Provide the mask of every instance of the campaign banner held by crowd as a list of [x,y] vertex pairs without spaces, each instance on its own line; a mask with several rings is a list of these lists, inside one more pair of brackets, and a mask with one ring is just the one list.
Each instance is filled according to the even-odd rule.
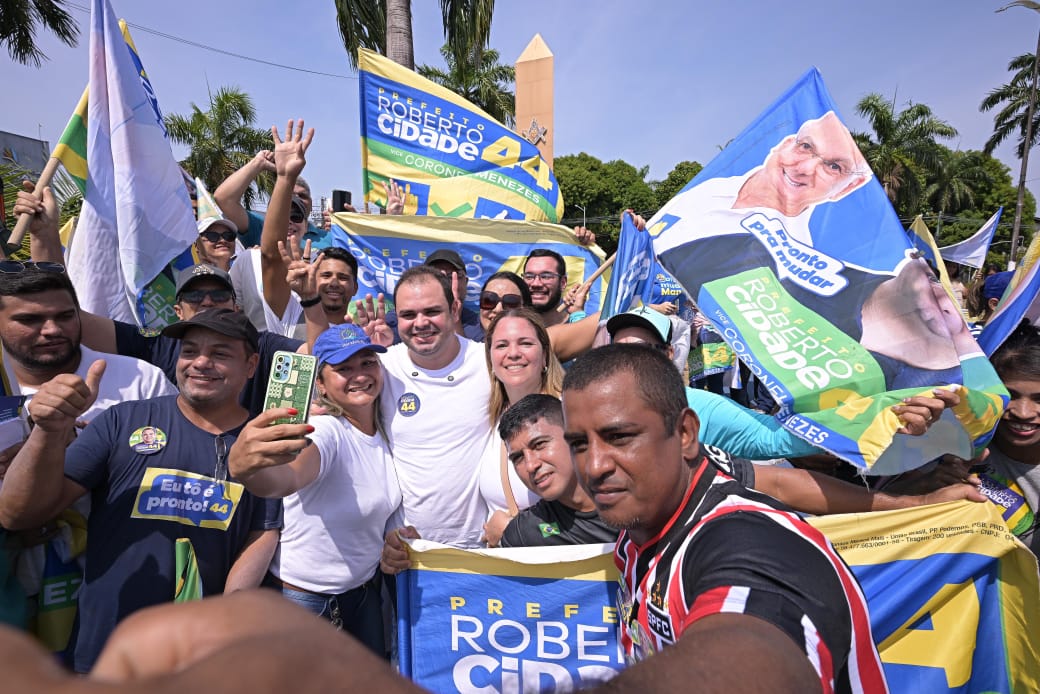
[[373,52],[363,49],[359,50],[360,101],[364,200],[386,206],[386,180],[393,179],[405,191],[405,214],[456,217],[498,218],[558,222],[563,213],[563,201],[553,171],[534,145],[458,95]]
[[857,577],[868,602],[872,629],[891,692],[964,693],[986,692],[1003,693],[1040,691],[1040,640],[1034,622],[1040,611],[1040,580],[1035,556],[1011,534],[996,504],[961,501],[897,511],[816,517],[808,521],[825,534]]
[[617,575],[611,545],[466,551],[420,540],[410,543],[411,569],[397,576],[400,672],[428,690],[436,692],[567,692],[612,678],[625,664],[618,644]]
[[[410,267],[423,264],[428,256],[438,249],[449,249],[458,252],[466,266],[468,288],[464,306],[476,312],[479,307],[479,291],[488,277],[498,271],[510,271],[521,275],[525,258],[534,248],[545,248],[560,253],[566,261],[568,286],[585,282],[603,262],[604,254],[598,246],[585,247],[578,244],[573,233],[565,227],[553,224],[525,221],[470,219],[340,213],[333,214],[331,236],[335,245],[349,249],[358,260],[358,295],[385,293],[389,299],[400,275]],[[609,271],[592,284],[584,310],[589,314],[599,310]]]
[[[681,283],[715,327],[781,406],[778,415],[784,426],[810,442],[876,474],[898,474],[949,452],[969,460],[989,441],[1008,396],[968,329],[960,312],[910,244],[896,214],[837,112],[818,72],[812,68],[760,116],[652,218],[648,226],[661,265]],[[890,408],[905,398],[951,384],[962,384],[960,406],[948,409],[923,437],[896,436],[901,423]]]

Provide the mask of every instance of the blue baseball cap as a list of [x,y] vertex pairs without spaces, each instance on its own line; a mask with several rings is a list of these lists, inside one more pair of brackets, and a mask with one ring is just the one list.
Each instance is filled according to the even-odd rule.
[[1013,275],[1013,271],[1006,271],[991,275],[984,280],[983,293],[984,298],[989,299],[995,298],[1000,300],[1005,292]]
[[327,363],[334,364],[340,364],[348,359],[358,352],[366,349],[379,353],[386,353],[386,347],[373,343],[363,329],[356,325],[348,323],[329,328],[317,338],[312,349],[312,353],[318,360],[318,368]]

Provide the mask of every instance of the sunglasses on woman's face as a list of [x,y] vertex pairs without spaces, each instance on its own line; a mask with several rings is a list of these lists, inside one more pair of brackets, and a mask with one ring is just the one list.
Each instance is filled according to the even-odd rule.
[[505,309],[512,309],[519,308],[522,304],[522,296],[518,294],[506,294],[501,296],[494,292],[488,291],[483,291],[480,296],[480,308],[484,310],[493,310],[500,302]]
[[229,230],[221,232],[211,231],[205,231],[199,234],[202,238],[211,243],[216,243],[221,240],[228,242],[233,242],[236,237],[236,232]]

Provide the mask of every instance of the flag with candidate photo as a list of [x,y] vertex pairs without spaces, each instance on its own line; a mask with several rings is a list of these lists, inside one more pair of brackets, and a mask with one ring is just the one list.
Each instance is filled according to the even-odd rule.
[[536,146],[455,93],[376,53],[361,48],[359,54],[360,114],[364,200],[386,207],[386,184],[391,178],[402,187],[405,214],[462,218],[486,218],[558,222],[563,216],[563,201],[556,178]]
[[[711,323],[779,404],[778,417],[791,432],[873,474],[897,474],[949,453],[969,460],[988,443],[1008,397],[1004,388],[968,329],[957,306],[908,239],[895,212],[839,114],[817,71],[812,68],[757,118],[650,220],[648,226],[660,264],[680,282]],[[950,385],[962,385],[960,406],[946,410],[923,437],[896,434],[903,422],[890,409],[907,398]]]

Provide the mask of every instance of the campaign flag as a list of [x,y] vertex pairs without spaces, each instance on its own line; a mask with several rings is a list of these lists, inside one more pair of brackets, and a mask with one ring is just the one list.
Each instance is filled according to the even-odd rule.
[[626,212],[623,216],[616,259],[611,269],[612,273],[602,308],[601,321],[631,309],[634,298],[638,297],[642,304],[648,304],[656,271],[656,262],[649,234],[636,228],[633,222],[631,214]]
[[956,299],[945,263],[932,233],[923,220],[923,215],[917,215],[908,230],[911,242],[922,254],[938,272],[939,278],[944,288],[952,299],[956,302]]
[[191,540],[187,538],[177,538],[175,544],[175,569],[176,583],[173,602],[188,602],[201,599],[203,595],[203,588],[196,555]]
[[386,206],[386,180],[394,179],[405,193],[405,214],[455,217],[498,218],[554,222],[560,221],[564,209],[559,187],[548,163],[541,157],[538,148],[465,99],[376,53],[360,48],[359,61],[363,184],[366,201]]
[[1040,234],[1034,236],[1023,260],[1016,268],[1005,292],[993,314],[989,317],[978,338],[979,343],[987,355],[991,356],[1024,319],[1033,325],[1040,325],[1040,264],[1035,260],[1040,254]]
[[[88,174],[86,158],[87,154],[87,131],[86,124],[89,87],[86,87],[69,121],[50,157],[58,159],[83,194],[86,192],[86,181]],[[125,23],[121,23],[121,26],[126,33]]]
[[120,320],[145,324],[149,306],[144,290],[174,258],[191,245],[197,235],[187,190],[169,144],[156,99],[135,50],[124,38],[107,0],[93,0],[91,13],[89,94],[87,111],[87,176],[86,192],[78,228],[68,252],[68,273],[77,287],[83,309]]
[[947,246],[938,249],[945,260],[963,265],[967,265],[979,269],[984,265],[987,253],[1000,220],[1003,208],[1001,206],[994,215],[982,225],[978,231],[970,237],[960,242]]
[[411,568],[397,576],[399,665],[401,673],[433,692],[567,692],[612,678],[625,664],[618,642],[617,573],[612,554],[613,545],[596,545],[467,551],[420,540],[410,542]]
[[[475,311],[479,309],[479,292],[488,276],[499,271],[509,271],[521,274],[525,258],[535,248],[545,248],[560,253],[566,261],[568,286],[584,283],[603,262],[604,254],[598,246],[587,247],[577,244],[574,234],[566,227],[542,222],[501,220],[336,213],[332,215],[331,244],[349,249],[359,261],[358,296],[383,292],[390,298],[399,276],[410,267],[423,264],[428,256],[438,249],[456,250],[465,263],[468,280],[465,308]],[[602,275],[592,286],[585,307],[587,314],[599,310],[606,281]]]
[[[701,310],[779,404],[778,417],[790,431],[875,475],[897,474],[949,453],[969,460],[989,442],[1008,395],[947,292],[933,289],[933,274],[910,243],[893,208],[838,114],[818,72],[812,68],[750,125],[650,220],[648,226],[660,264],[681,283]],[[895,434],[902,424],[890,408],[909,396],[960,383],[961,402],[919,438]]]
[[1033,622],[1040,611],[1040,580],[1035,556],[1011,534],[996,505],[963,501],[896,511],[816,517],[808,521],[826,535],[856,575],[867,599],[872,629],[891,692],[965,693],[984,692],[1040,692],[1040,638]]

